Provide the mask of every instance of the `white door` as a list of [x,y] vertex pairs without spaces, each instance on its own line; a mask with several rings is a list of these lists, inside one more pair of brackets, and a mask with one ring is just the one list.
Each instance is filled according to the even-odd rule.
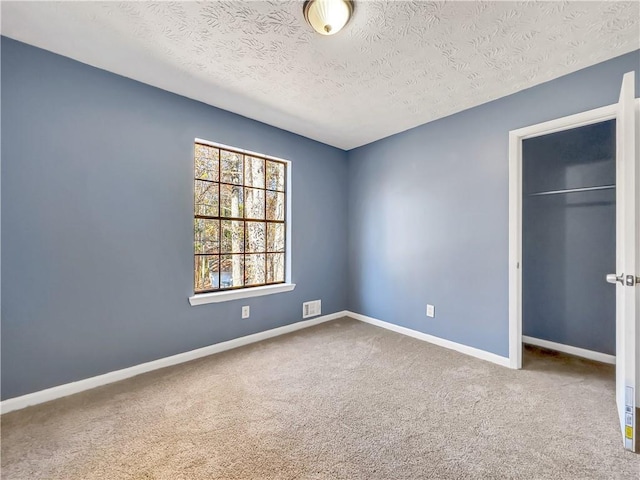
[[637,326],[639,298],[637,282],[640,272],[636,251],[639,239],[637,217],[638,211],[638,177],[640,170],[636,148],[636,116],[635,111],[634,72],[624,74],[616,119],[617,144],[616,163],[616,275],[607,275],[607,280],[616,284],[616,400],[625,448],[631,450],[635,450],[637,437],[635,416],[636,394],[638,385],[637,344]]

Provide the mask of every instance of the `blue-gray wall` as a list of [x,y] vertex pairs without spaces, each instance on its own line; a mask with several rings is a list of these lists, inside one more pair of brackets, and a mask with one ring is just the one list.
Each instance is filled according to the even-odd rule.
[[[636,70],[636,92],[640,91],[640,50],[546,83],[378,141],[349,152],[348,208],[349,212],[349,304],[350,310],[504,356],[508,356],[508,131],[617,102],[623,73]],[[435,304],[436,318],[427,318],[425,312],[426,303]]]
[[[2,230],[2,399],[9,398],[301,320],[301,302],[321,298],[324,314],[348,309],[506,356],[507,352],[507,233],[508,227],[507,134],[509,130],[616,102],[622,73],[639,67],[640,53],[636,52],[519,93],[370,144],[347,153],[295,135],[2,37]],[[293,164],[293,281],[299,286],[291,293],[191,308],[186,299],[192,292],[192,144],[195,136],[292,160]],[[425,303],[436,304],[436,319],[425,318]],[[240,320],[240,306],[252,305],[250,320]]]
[[[323,315],[342,310],[347,307],[346,262],[347,217],[346,212],[347,154],[343,151],[2,37],[1,43],[2,185],[2,399],[8,398],[299,321],[304,300],[322,299]],[[298,284],[293,292],[191,308],[187,297],[192,294],[193,139],[197,137],[292,160],[292,281]],[[251,305],[251,319],[241,320],[241,305]]]
[[542,195],[536,194],[585,187],[616,185],[615,146],[615,119],[605,122],[529,139],[523,140],[523,245],[522,268],[523,290],[523,335],[608,354],[615,355],[616,288],[604,281],[606,274],[615,272],[616,247],[615,242],[616,196],[615,189]]

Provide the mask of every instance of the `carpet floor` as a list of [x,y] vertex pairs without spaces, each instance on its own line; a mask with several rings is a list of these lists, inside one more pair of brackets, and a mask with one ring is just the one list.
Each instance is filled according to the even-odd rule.
[[229,479],[639,479],[640,456],[623,450],[614,399],[614,369],[610,366],[530,348],[526,348],[524,370],[515,371],[349,319],[341,319],[280,337],[155,372],[2,416],[1,474],[3,479],[134,479],[138,480]]

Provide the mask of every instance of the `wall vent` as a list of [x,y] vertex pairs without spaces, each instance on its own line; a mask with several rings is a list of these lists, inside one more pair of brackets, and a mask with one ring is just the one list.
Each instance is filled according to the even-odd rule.
[[312,301],[303,303],[303,318],[307,318],[320,315],[321,313],[321,300]]

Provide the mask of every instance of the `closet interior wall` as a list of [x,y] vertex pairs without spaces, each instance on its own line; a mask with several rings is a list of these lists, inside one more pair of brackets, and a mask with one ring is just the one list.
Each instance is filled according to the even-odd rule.
[[526,336],[607,354],[615,355],[615,288],[605,282],[605,275],[615,271],[615,120],[523,140],[523,334]]

